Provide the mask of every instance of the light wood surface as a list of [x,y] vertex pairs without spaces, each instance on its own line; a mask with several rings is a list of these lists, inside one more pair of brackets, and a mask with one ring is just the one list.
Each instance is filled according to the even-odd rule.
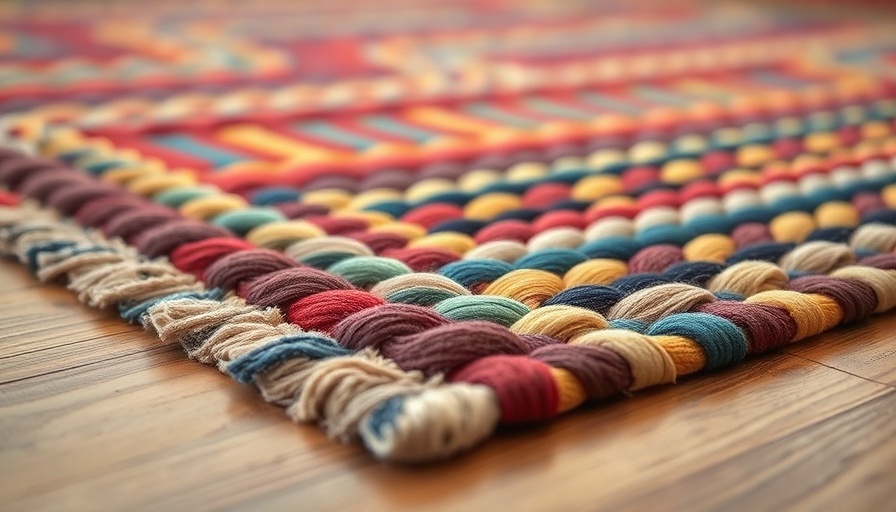
[[18,264],[0,260],[0,510],[68,510],[624,510],[894,510],[896,499],[896,314],[833,332],[751,359],[741,365],[572,412],[549,424],[503,431],[474,452],[445,463],[420,467],[392,466],[375,461],[357,445],[342,445],[327,439],[316,427],[290,423],[280,408],[263,403],[251,388],[239,385],[212,368],[187,360],[179,346],[167,346],[109,312],[89,310],[61,285],[41,285]]

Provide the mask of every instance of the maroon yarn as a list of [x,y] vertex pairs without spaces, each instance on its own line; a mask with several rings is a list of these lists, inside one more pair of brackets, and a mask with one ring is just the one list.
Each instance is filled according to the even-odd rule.
[[428,376],[440,373],[446,373],[480,358],[498,354],[513,354],[522,355],[528,352],[526,345],[518,336],[505,327],[488,321],[467,321],[447,324],[415,334],[398,337],[382,346],[383,355],[391,359],[404,370],[419,370]]
[[360,190],[367,190],[379,188],[384,188],[400,190],[405,190],[416,182],[416,177],[411,173],[401,170],[382,170],[374,173],[365,178],[361,183]]
[[801,277],[791,280],[788,285],[788,289],[803,293],[810,293],[823,295],[829,297],[835,301],[843,312],[842,324],[866,319],[873,314],[878,305],[878,296],[872,287],[861,280],[850,278],[841,278],[817,275]]
[[252,249],[237,252],[224,256],[213,263],[205,270],[204,281],[209,288],[214,287],[229,290],[236,289],[240,283],[265,275],[292,267],[297,267],[298,263],[279,252],[267,249]]
[[140,197],[129,194],[124,194],[110,197],[102,197],[91,200],[82,205],[74,215],[75,219],[80,225],[93,227],[97,227],[120,215],[124,212],[140,208],[144,208],[148,206],[148,202]]
[[735,243],[738,249],[760,243],[769,242],[774,240],[767,225],[760,223],[745,223],[735,228],[731,233],[731,237]]
[[47,205],[67,215],[70,215],[77,211],[85,204],[97,198],[106,198],[121,195],[122,191],[120,188],[110,184],[94,182],[86,182],[59,189],[50,194],[45,201]]
[[213,263],[223,257],[241,250],[249,250],[255,246],[242,239],[233,237],[217,237],[180,245],[170,253],[170,260],[175,267],[184,272],[192,273],[202,280],[206,269]]
[[577,378],[581,383],[588,396],[593,399],[600,399],[618,394],[630,387],[633,382],[633,378],[629,364],[622,356],[608,348],[601,346],[592,346],[560,344],[542,347],[532,352],[531,357],[553,367],[565,369]]
[[406,236],[397,233],[389,232],[363,232],[362,231],[346,234],[348,236],[365,244],[375,253],[379,255],[389,249],[396,249],[405,247],[409,240]]
[[338,218],[322,216],[316,216],[312,217],[307,217],[306,220],[316,225],[325,231],[328,235],[342,235],[357,231],[362,231],[368,228],[369,224],[366,220],[346,217],[342,218]]
[[326,291],[339,290],[350,290],[355,288],[348,281],[340,277],[321,270],[309,267],[299,267],[297,263],[293,261],[291,267],[282,267],[274,272],[261,274],[250,281],[246,281],[240,292],[241,296],[245,297],[248,303],[264,307],[277,307],[284,311],[293,303],[306,297]]
[[334,175],[327,175],[316,178],[308,182],[301,187],[302,190],[307,192],[324,189],[338,189],[347,191],[354,194],[358,192],[359,185],[354,178],[347,176]]
[[321,331],[329,334],[338,323],[350,315],[365,309],[383,305],[385,301],[381,298],[363,290],[347,289],[325,291],[308,296],[298,300],[288,307],[286,316],[289,321],[307,331]]
[[274,207],[288,218],[292,219],[303,218],[309,216],[315,216],[324,215],[329,212],[329,208],[324,205],[293,203],[280,203]]
[[163,223],[147,230],[134,238],[134,244],[141,253],[151,258],[168,255],[177,247],[182,244],[211,238],[233,236],[227,229],[197,221],[184,219]]
[[383,252],[382,256],[396,259],[403,262],[416,272],[432,272],[450,263],[460,259],[459,255],[449,250],[436,248],[405,248],[403,249],[390,249]]
[[394,303],[363,310],[349,316],[340,322],[333,328],[332,335],[342,346],[354,350],[359,350],[366,347],[372,347],[378,349],[399,337],[413,335],[449,323],[449,320],[430,309],[414,305]]
[[63,165],[57,161],[48,159],[28,156],[21,154],[3,158],[0,162],[0,182],[4,183],[12,190],[16,190],[25,179],[42,173],[51,170],[64,169]]
[[18,189],[15,190],[19,195],[37,200],[43,203],[50,194],[59,189],[86,182],[90,182],[90,177],[72,170],[61,168],[44,170],[43,172],[27,177],[19,183]]
[[683,250],[679,247],[671,244],[659,244],[646,247],[635,253],[628,262],[629,274],[644,273],[661,273],[671,266],[684,260]]
[[870,192],[856,194],[852,199],[852,204],[857,209],[860,216],[886,209],[886,205],[878,193]]
[[872,267],[884,270],[896,270],[896,253],[882,253],[862,258],[858,263],[864,266]]
[[490,387],[496,395],[501,411],[501,422],[507,424],[547,420],[557,416],[560,398],[558,388],[548,365],[526,356],[506,355],[495,355],[476,360],[462,367],[449,376],[450,382],[464,382],[472,384],[480,384]]
[[696,307],[694,311],[712,314],[728,320],[743,330],[747,338],[750,353],[761,353],[791,341],[796,334],[799,327],[786,309],[766,304],[720,300],[702,304]]
[[170,222],[182,220],[180,214],[172,209],[159,205],[147,205],[137,209],[131,209],[121,213],[109,219],[102,227],[103,232],[109,237],[119,237],[129,242],[135,237],[154,227]]
[[525,334],[519,336],[521,340],[527,347],[527,351],[531,352],[539,348],[546,346],[558,344],[564,344],[564,342],[560,340],[547,335],[539,334]]

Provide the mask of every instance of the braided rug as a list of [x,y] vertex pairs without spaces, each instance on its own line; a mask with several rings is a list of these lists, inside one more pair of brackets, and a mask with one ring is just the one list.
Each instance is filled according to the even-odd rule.
[[545,421],[578,407],[676,381],[896,309],[896,7],[888,2],[768,2],[352,0],[314,3],[271,0],[251,2],[9,2],[0,4],[0,248],[45,281],[62,281],[88,306],[110,309],[248,386],[296,421],[318,423],[333,439],[360,443],[378,459],[411,462],[445,459],[485,441],[504,425]]

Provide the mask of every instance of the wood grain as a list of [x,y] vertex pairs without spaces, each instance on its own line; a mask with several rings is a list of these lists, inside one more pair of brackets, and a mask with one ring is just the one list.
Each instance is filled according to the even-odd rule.
[[167,346],[108,312],[92,311],[78,304],[72,294],[59,285],[40,285],[18,265],[0,261],[0,422],[0,500],[3,510],[206,510],[210,509],[307,510],[504,510],[887,510],[896,496],[896,315],[832,332],[750,360],[738,366],[575,411],[547,425],[504,430],[480,448],[455,460],[420,468],[377,463],[357,445],[342,445],[327,439],[316,427],[290,423],[280,408],[263,403],[250,388],[235,383],[212,368],[187,360],[178,346]]

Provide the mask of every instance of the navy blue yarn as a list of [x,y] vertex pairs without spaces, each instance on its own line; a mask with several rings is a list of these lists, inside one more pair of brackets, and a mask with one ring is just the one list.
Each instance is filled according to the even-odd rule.
[[466,192],[456,191],[448,191],[435,194],[418,202],[416,206],[421,206],[436,203],[448,203],[463,206],[472,199],[475,195]]
[[544,210],[532,208],[526,208],[522,209],[518,209],[504,212],[494,217],[493,221],[508,220],[516,220],[531,221],[544,213]]
[[807,236],[806,241],[827,241],[837,243],[847,243],[854,230],[853,228],[847,227],[831,227],[829,228],[823,228],[815,230]]
[[593,203],[586,201],[581,201],[570,199],[564,199],[557,202],[551,205],[550,209],[555,210],[565,210],[584,211],[590,207]]
[[675,282],[683,283],[692,285],[702,287],[711,279],[724,270],[725,266],[718,263],[703,261],[686,261],[677,263],[666,269],[663,275]]
[[476,284],[486,282],[491,282],[512,271],[513,267],[509,264],[499,260],[483,259],[471,259],[452,262],[439,269],[438,273],[458,283],[467,288],[469,288]]
[[38,258],[40,254],[45,252],[52,253],[71,247],[75,246],[76,242],[60,240],[58,241],[52,241],[42,242],[32,246],[27,249],[25,254],[28,266],[31,271],[35,272],[39,269]]
[[625,261],[629,260],[637,251],[641,250],[645,246],[630,237],[616,236],[611,236],[585,243],[577,249],[592,259],[602,258],[617,259]]
[[896,210],[888,209],[873,212],[866,214],[861,217],[861,224],[875,223],[896,224]]
[[768,242],[757,244],[739,249],[726,260],[727,264],[731,265],[742,261],[757,260],[775,262],[779,260],[782,256],[794,249],[795,244],[789,243]]
[[624,293],[619,289],[615,287],[599,285],[584,285],[574,287],[564,290],[545,301],[542,306],[557,305],[567,305],[585,308],[602,314],[606,314],[612,306],[618,302],[624,297]]
[[166,296],[153,298],[148,300],[136,303],[132,302],[123,302],[118,304],[119,316],[132,324],[141,323],[149,308],[158,304],[173,300],[182,299],[213,300],[220,300],[225,295],[224,291],[218,288],[213,288],[208,290],[200,292],[191,291],[174,293]]
[[705,313],[681,313],[668,316],[652,324],[644,334],[651,335],[676,335],[691,339],[701,346],[706,358],[706,369],[713,369],[740,361],[746,356],[749,346],[745,335],[741,329],[731,322],[721,317]]
[[637,273],[622,277],[613,282],[612,286],[620,289],[623,293],[628,294],[647,288],[659,285],[671,283],[670,279],[660,274],[650,273]]
[[519,269],[534,269],[547,271],[562,276],[570,269],[575,266],[588,260],[588,257],[580,251],[569,249],[558,249],[545,249],[530,253],[518,259],[514,264],[514,268]]
[[460,219],[449,219],[433,226],[429,229],[429,233],[448,232],[456,232],[466,234],[471,236],[489,224],[489,222],[482,220]]
[[231,362],[227,367],[227,372],[237,381],[245,384],[253,381],[257,375],[274,365],[295,358],[306,358],[312,360],[316,360],[353,354],[352,351],[339,345],[332,339],[318,335],[302,333],[283,337],[259,347]]

